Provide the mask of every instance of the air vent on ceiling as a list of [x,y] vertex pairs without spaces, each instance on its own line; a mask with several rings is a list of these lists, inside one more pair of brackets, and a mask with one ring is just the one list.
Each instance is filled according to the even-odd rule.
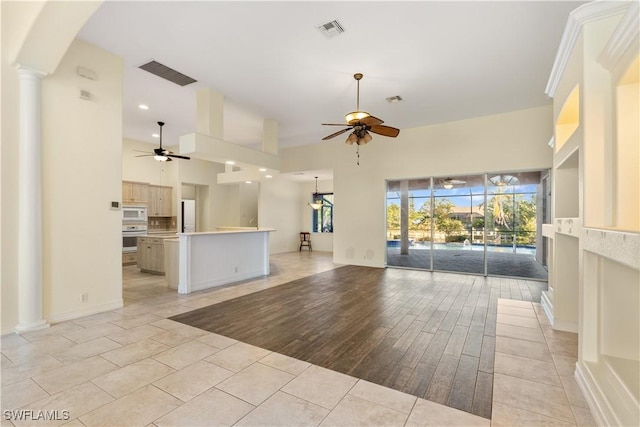
[[170,81],[181,86],[184,86],[198,81],[153,60],[149,62],[138,67],[153,74]]
[[394,96],[386,98],[386,101],[390,103],[396,103],[402,101],[402,97],[398,95],[397,95],[395,96]]
[[336,20],[334,20],[327,23],[321,25],[317,27],[320,32],[328,38],[334,37],[344,32],[345,31],[341,24]]

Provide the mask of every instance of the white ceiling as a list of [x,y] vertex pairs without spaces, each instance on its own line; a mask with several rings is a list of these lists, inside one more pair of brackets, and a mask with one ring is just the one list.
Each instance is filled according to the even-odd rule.
[[[138,2],[106,1],[81,31],[80,38],[121,56],[124,62],[124,138],[157,143],[150,135],[157,131],[156,121],[166,121],[163,136],[165,145],[176,145],[179,136],[196,131],[195,90],[208,87],[225,96],[224,140],[257,148],[261,145],[263,117],[278,120],[280,147],[315,143],[340,128],[321,126],[321,122],[344,123],[344,114],[356,108],[356,84],[352,74],[362,72],[360,107],[390,125],[401,129],[545,105],[551,102],[543,93],[569,12],[584,2],[540,1],[482,1],[342,2],[334,1],[234,2],[206,1],[190,2],[144,1]],[[199,81],[183,88],[137,68],[151,58]],[[347,31],[331,40],[320,33],[317,26],[336,19]],[[399,94],[404,101],[392,105],[384,99]],[[145,112],[137,107],[142,102],[151,108]],[[343,143],[343,136],[326,143]]]

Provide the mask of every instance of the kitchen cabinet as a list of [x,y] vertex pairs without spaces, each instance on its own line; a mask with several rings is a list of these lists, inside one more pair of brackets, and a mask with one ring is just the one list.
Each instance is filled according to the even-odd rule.
[[122,264],[123,266],[134,265],[137,263],[137,253],[135,252],[129,252],[127,253],[123,253],[122,256]]
[[127,181],[122,181],[122,201],[123,205],[146,205],[148,202],[148,184],[146,183]]
[[172,200],[172,196],[173,188],[166,186],[148,185],[148,216],[164,217],[168,217],[172,216],[172,209],[173,205]]
[[138,237],[137,264],[141,271],[149,273],[163,275],[165,274],[164,263],[164,238]]

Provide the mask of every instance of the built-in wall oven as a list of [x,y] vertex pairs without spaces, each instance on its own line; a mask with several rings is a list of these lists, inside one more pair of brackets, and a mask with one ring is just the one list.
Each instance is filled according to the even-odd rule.
[[147,223],[143,224],[123,224],[122,231],[123,253],[132,252],[137,252],[137,239],[139,236],[143,236],[147,234]]

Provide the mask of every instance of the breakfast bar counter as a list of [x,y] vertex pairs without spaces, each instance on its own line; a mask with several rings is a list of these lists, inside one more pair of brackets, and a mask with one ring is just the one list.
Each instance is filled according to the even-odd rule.
[[220,231],[189,233],[177,233],[177,239],[169,239],[165,240],[166,260],[178,268],[167,268],[167,280],[169,287],[175,287],[176,282],[178,293],[187,294],[192,292],[265,275],[269,275],[269,233],[276,230],[268,228],[228,228]]

